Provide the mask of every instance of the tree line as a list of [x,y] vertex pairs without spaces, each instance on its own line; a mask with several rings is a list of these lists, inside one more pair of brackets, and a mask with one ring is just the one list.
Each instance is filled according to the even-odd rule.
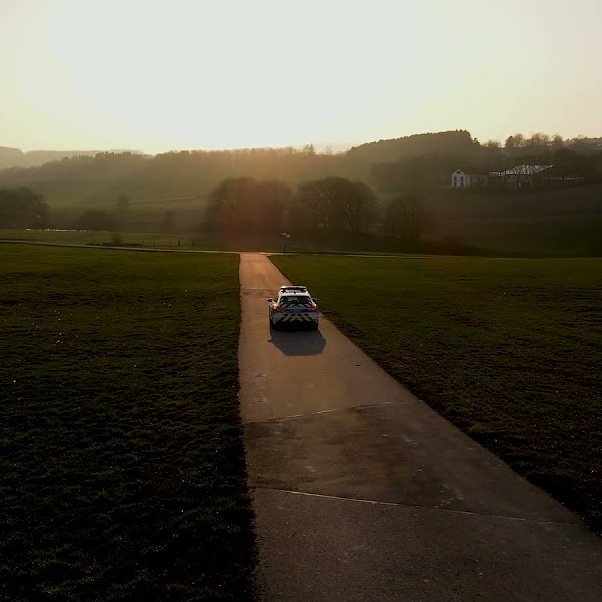
[[560,136],[538,133],[528,137],[518,133],[508,137],[504,143],[493,140],[481,143],[466,130],[420,134],[362,144],[342,153],[318,153],[311,145],[301,148],[258,148],[215,151],[175,151],[151,156],[128,152],[66,158],[35,168],[13,168],[0,171],[0,186],[28,186],[39,191],[51,202],[58,200],[65,206],[65,197],[79,203],[98,205],[111,203],[121,191],[134,200],[198,196],[205,199],[222,181],[230,178],[251,177],[262,181],[276,179],[296,188],[300,183],[335,176],[366,183],[379,197],[419,193],[448,185],[451,172],[459,167],[470,174],[504,170],[521,163],[557,164],[566,174],[592,179],[602,179],[602,141],[583,139],[564,140]]
[[[401,246],[416,248],[420,243],[428,223],[421,199],[416,195],[401,195],[384,202],[379,200],[367,184],[337,176],[301,182],[294,191],[287,183],[277,180],[260,180],[250,177],[226,178],[210,193],[203,222],[190,228],[211,237],[277,237],[286,232],[300,238],[325,238],[340,241],[363,235],[384,236],[398,241]],[[50,213],[43,196],[27,188],[0,189],[0,228],[43,228],[48,225]],[[131,211],[130,198],[121,194],[110,209],[89,208],[85,210],[71,223],[61,225],[82,230],[119,232],[127,229]],[[174,212],[167,210],[163,215],[159,229],[167,233],[174,230]]]
[[[361,145],[341,154],[319,153],[311,146],[300,149],[246,149],[227,151],[187,151],[166,153],[152,157],[131,153],[100,153],[93,157],[66,158],[37,168],[0,170],[0,228],[37,228],[46,226],[118,232],[129,230],[230,236],[280,236],[284,231],[300,238],[356,243],[363,237],[390,238],[394,247],[416,250],[429,232],[435,232],[440,214],[448,212],[449,200],[443,189],[449,186],[451,171],[460,168],[470,173],[489,173],[523,163],[560,165],[567,175],[578,175],[590,181],[602,180],[602,140],[587,139],[564,140],[558,136],[512,134],[505,142],[489,141],[483,144],[463,130],[411,136]],[[187,204],[169,206],[167,199],[188,198]],[[61,207],[49,213],[55,199],[61,198]],[[68,209],[66,197],[75,200]],[[160,202],[162,211],[154,203]]]
[[16,187],[14,188],[0,188],[0,227],[10,229],[40,229],[46,226],[48,219],[49,211],[47,203],[42,195],[26,187]]
[[[509,136],[504,143],[492,140],[482,144],[465,131],[448,133],[426,135],[425,139],[420,138],[420,144],[409,145],[410,140],[384,141],[382,147],[378,143],[359,148],[351,153],[363,152],[364,167],[367,159],[372,159],[366,168],[365,181],[371,185],[378,194],[422,193],[449,185],[450,173],[459,168],[466,172],[485,174],[495,171],[502,171],[521,164],[554,165],[558,172],[568,177],[581,178],[590,182],[602,180],[602,140],[581,138],[565,140],[559,135],[550,136],[541,132],[528,137],[519,133]],[[396,159],[392,159],[395,147],[400,153]],[[418,147],[425,152],[417,152]]]
[[284,182],[275,180],[259,180],[247,177],[226,179],[211,193],[204,224],[206,233],[229,237],[240,235],[275,236],[286,234],[308,238],[320,237],[338,241],[364,235],[386,236],[398,240],[402,245],[415,246],[419,244],[424,234],[428,222],[420,197],[416,195],[401,195],[384,202],[378,200],[371,188],[363,182],[350,180],[339,176],[331,176],[300,183],[294,191]]
[[[43,195],[27,187],[15,187],[13,188],[0,188],[0,228],[13,229],[43,229],[52,225],[50,208]],[[129,198],[125,195],[120,195],[117,199],[114,207],[109,210],[94,209],[92,208],[84,210],[78,218],[71,222],[59,224],[63,227],[70,227],[83,230],[119,230],[126,227],[129,215]]]

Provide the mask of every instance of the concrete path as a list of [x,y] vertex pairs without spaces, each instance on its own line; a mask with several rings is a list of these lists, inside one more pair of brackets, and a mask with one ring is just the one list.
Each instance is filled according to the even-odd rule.
[[573,514],[511,471],[505,464],[471,440],[409,393],[322,317],[319,332],[273,332],[269,331],[266,300],[286,281],[265,255],[242,253],[240,269],[242,316],[239,359],[241,415],[244,423],[249,485],[252,489],[259,547],[258,583],[263,601],[493,601],[532,600],[582,602],[602,600],[602,542],[582,527]]

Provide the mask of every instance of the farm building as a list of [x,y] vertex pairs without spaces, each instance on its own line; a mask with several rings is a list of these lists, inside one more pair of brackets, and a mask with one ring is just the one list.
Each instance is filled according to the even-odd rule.
[[471,174],[459,169],[455,170],[451,176],[451,188],[456,189],[481,188],[485,187],[492,188],[524,189],[573,185],[584,182],[583,176],[569,175],[560,166],[550,165],[538,165],[522,164],[506,170],[490,172],[486,175],[480,174]]
[[526,164],[519,165],[504,171],[489,173],[492,182],[511,188],[528,188],[538,184],[552,176],[553,165],[531,165]]

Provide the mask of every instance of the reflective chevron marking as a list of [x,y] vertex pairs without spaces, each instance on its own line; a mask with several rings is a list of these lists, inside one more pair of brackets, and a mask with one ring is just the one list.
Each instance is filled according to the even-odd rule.
[[314,321],[312,317],[307,314],[300,313],[296,314],[286,314],[281,318],[280,322],[310,322]]

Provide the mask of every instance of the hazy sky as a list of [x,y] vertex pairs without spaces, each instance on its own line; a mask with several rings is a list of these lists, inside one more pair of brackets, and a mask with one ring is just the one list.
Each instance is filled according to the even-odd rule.
[[256,0],[0,0],[0,145],[31,149],[90,149],[133,148],[152,152],[188,148],[229,148],[334,143],[358,143],[429,131],[467,129],[482,142],[490,138],[502,140],[514,132],[602,136],[602,0]]

